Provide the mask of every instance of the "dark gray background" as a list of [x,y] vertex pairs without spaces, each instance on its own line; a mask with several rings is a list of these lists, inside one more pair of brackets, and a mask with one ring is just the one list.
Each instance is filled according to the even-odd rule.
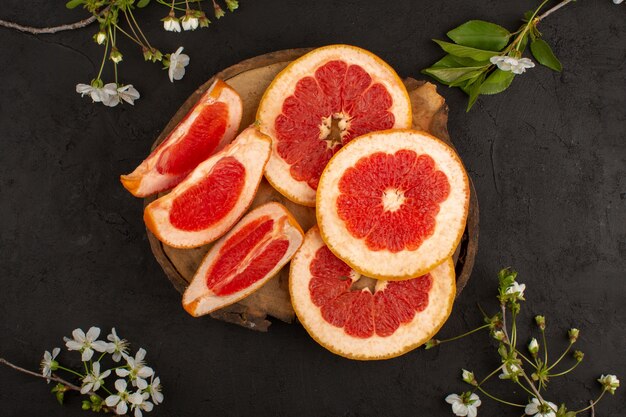
[[[462,366],[483,376],[498,365],[491,342],[482,334],[432,352],[419,350],[389,361],[362,363],[337,357],[317,345],[299,325],[274,324],[266,335],[205,318],[193,319],[180,308],[180,299],[151,254],[141,218],[142,202],[130,196],[119,184],[118,175],[132,170],[145,156],[151,143],[187,96],[215,72],[241,60],[274,50],[344,42],[367,48],[388,61],[401,75],[415,77],[442,55],[430,38],[442,38],[446,31],[471,18],[483,18],[517,29],[519,17],[537,2],[444,0],[414,1],[241,1],[241,9],[200,32],[177,34],[165,33],[159,20],[168,10],[155,5],[138,15],[151,40],[166,52],[183,44],[192,61],[183,80],[172,85],[158,65],[145,64],[129,43],[123,43],[122,82],[133,83],[143,96],[135,105],[108,109],[74,93],[76,82],[88,83],[99,66],[100,48],[90,40],[95,28],[38,37],[0,28],[0,271],[0,355],[35,370],[43,351],[62,344],[61,337],[76,327],[116,327],[121,335],[148,350],[148,359],[164,383],[165,403],[152,414],[166,416],[452,416],[444,395],[465,389],[459,377]],[[579,408],[600,391],[595,379],[602,373],[616,373],[626,380],[626,323],[624,271],[626,267],[626,167],[625,120],[626,5],[616,6],[609,0],[578,1],[550,17],[540,27],[565,67],[561,75],[539,66],[518,77],[506,94],[482,98],[468,115],[464,112],[465,96],[457,90],[439,87],[451,107],[449,131],[477,187],[481,211],[480,247],[473,276],[440,335],[449,337],[480,323],[476,302],[492,310],[498,269],[512,265],[526,284],[528,303],[520,323],[527,325],[536,313],[547,314],[553,355],[566,346],[565,331],[572,325],[581,328],[580,348],[586,352],[585,363],[571,376],[553,381],[547,399]],[[2,367],[0,371],[0,416],[39,416],[84,415],[75,396],[64,408],[56,404],[45,383]],[[34,25],[50,25],[74,21],[85,15],[80,10],[66,11],[60,1],[3,1],[0,17]],[[626,388],[599,406],[597,416],[620,416],[625,408]],[[519,416],[521,412],[484,400],[481,416]],[[511,387],[495,382],[487,387],[512,399]]]

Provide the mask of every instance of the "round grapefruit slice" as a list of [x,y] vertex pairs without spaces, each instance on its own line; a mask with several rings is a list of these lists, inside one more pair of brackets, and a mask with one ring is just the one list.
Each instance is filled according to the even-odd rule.
[[379,281],[364,277],[334,255],[325,244],[317,227],[313,227],[306,235],[303,244],[291,261],[290,280],[290,292],[293,305],[298,318],[310,335],[320,344],[336,354],[353,359],[368,360],[389,358],[398,356],[423,344],[437,332],[450,315],[455,292],[455,275],[452,260],[448,259],[429,273],[419,277],[403,281]]
[[131,174],[121,176],[120,179],[124,187],[135,196],[144,197],[173,188],[179,183],[200,163],[232,141],[238,131],[242,115],[242,101],[238,94],[222,80],[216,80],[185,117],[172,131],[168,136]]
[[332,252],[361,274],[379,279],[400,280],[421,276],[452,256],[463,234],[469,206],[469,181],[463,166],[455,151],[438,139],[424,132],[408,130],[391,130],[364,135],[345,146],[330,160],[321,177],[317,194],[317,218],[322,237]]
[[257,121],[262,132],[273,138],[272,155],[266,169],[266,178],[282,194],[294,202],[309,206],[315,206],[316,191],[321,172],[336,151],[355,137],[372,131],[395,128],[410,128],[412,119],[410,99],[402,81],[388,64],[368,51],[349,45],[331,45],[314,50],[294,61],[276,76],[261,99],[257,114]]
[[181,248],[197,247],[212,242],[225,234],[241,217],[251,204],[263,175],[263,170],[270,155],[270,139],[251,126],[244,130],[231,144],[196,167],[194,171],[170,193],[152,202],[145,208],[144,219],[147,227],[158,239],[169,246]]
[[251,211],[226,235],[211,248],[199,267],[192,281],[183,296],[182,303],[186,311],[196,317],[206,314],[236,302],[260,288],[288,262],[302,243],[304,235],[297,222],[285,207],[277,203],[268,203]]

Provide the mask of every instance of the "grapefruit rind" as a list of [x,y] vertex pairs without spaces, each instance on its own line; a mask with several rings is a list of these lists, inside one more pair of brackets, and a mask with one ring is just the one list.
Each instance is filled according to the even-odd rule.
[[213,83],[189,112],[182,120],[170,133],[166,138],[132,173],[120,176],[121,183],[131,194],[137,197],[145,197],[172,188],[185,178],[177,175],[159,173],[156,168],[162,153],[167,149],[178,142],[183,137],[198,115],[200,104],[209,104],[215,102],[222,102],[227,104],[229,116],[225,132],[214,152],[218,152],[231,142],[238,132],[242,115],[243,103],[238,93],[222,80],[218,79]]
[[[229,231],[234,224],[242,217],[252,202],[262,178],[264,168],[269,156],[271,139],[254,128],[250,127],[246,129],[228,146],[202,163],[182,182],[168,194],[152,202],[144,210],[144,220],[147,227],[160,241],[172,247],[181,248],[194,248],[214,241]],[[211,173],[213,167],[222,159],[229,156],[237,159],[245,168],[244,186],[233,208],[220,220],[206,229],[198,231],[192,231],[182,230],[172,225],[169,215],[173,205],[174,200]]]
[[[264,285],[281,270],[284,265],[289,261],[303,242],[304,234],[300,226],[293,216],[285,207],[278,203],[271,202],[257,208],[248,213],[228,234],[223,237],[211,248],[202,261],[189,286],[184,293],[182,300],[183,307],[191,316],[198,317],[204,315],[237,302],[256,291]],[[248,224],[261,217],[270,215],[274,220],[273,238],[286,237],[290,243],[283,257],[267,275],[241,291],[225,296],[218,296],[208,289],[206,283],[206,277],[208,270],[213,264],[221,249],[228,239]]]
[[350,359],[363,360],[377,360],[395,358],[422,345],[433,337],[443,325],[451,313],[456,290],[454,263],[450,257],[430,272],[434,284],[429,292],[428,306],[422,312],[417,312],[410,322],[402,325],[390,336],[382,337],[375,334],[367,338],[358,338],[347,335],[342,328],[334,326],[326,321],[321,315],[320,308],[312,302],[309,287],[309,282],[312,276],[309,267],[318,249],[325,245],[316,225],[306,233],[303,244],[291,260],[289,285],[290,295],[296,316],[311,337],[322,346],[336,354]]
[[[272,138],[276,137],[274,121],[281,112],[284,100],[294,93],[296,82],[303,77],[313,74],[318,67],[329,61],[337,59],[362,66],[372,77],[372,83],[377,82],[383,84],[392,97],[393,105],[389,111],[395,116],[394,128],[410,128],[412,123],[412,112],[410,98],[404,84],[393,68],[379,57],[368,51],[354,46],[338,44],[318,48],[293,61],[277,75],[267,88],[261,99],[257,112],[256,118],[260,130]],[[314,207],[316,203],[316,191],[304,181],[299,181],[290,176],[290,166],[277,154],[277,144],[273,141],[271,157],[266,167],[265,176],[269,183],[284,196],[295,203],[307,206]]]
[[[469,207],[470,188],[468,178],[462,163],[455,151],[441,140],[425,132],[406,129],[398,129],[370,133],[354,139],[337,152],[328,163],[321,176],[317,194],[317,207],[316,214],[321,236],[333,253],[360,274],[377,279],[392,280],[404,280],[424,275],[451,257],[461,240],[465,228]],[[450,193],[447,199],[439,204],[434,233],[415,250],[404,250],[394,253],[387,250],[374,251],[369,249],[363,241],[352,236],[337,213],[338,183],[345,170],[353,165],[361,158],[375,152],[394,153],[402,149],[414,150],[417,154],[429,154],[435,161],[436,167],[446,175],[450,184]]]

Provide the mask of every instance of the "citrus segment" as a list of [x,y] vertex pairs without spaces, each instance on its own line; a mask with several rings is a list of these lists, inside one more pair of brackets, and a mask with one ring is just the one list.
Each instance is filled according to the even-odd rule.
[[424,343],[436,333],[450,314],[455,290],[455,278],[453,264],[449,259],[426,275],[403,281],[376,281],[372,286],[357,286],[364,278],[333,254],[324,243],[318,228],[314,227],[307,233],[303,244],[292,260],[290,275],[290,291],[295,311],[300,321],[315,340],[334,353],[354,359],[382,359],[400,355]]
[[170,246],[177,247],[195,247],[214,241],[226,233],[247,210],[254,197],[262,177],[264,167],[269,157],[270,149],[270,139],[253,128],[247,128],[231,144],[196,167],[194,171],[170,193],[154,201],[147,206],[144,213],[144,219],[149,230],[160,240]]
[[425,274],[452,255],[462,236],[469,206],[469,182],[463,166],[455,152],[441,141],[423,132],[407,130],[392,130],[364,135],[347,145],[333,157],[322,174],[317,195],[317,216],[322,235],[332,252],[362,274],[380,279],[393,280],[412,278]]
[[216,80],[202,96],[181,122],[176,126],[162,143],[130,174],[121,176],[120,180],[126,189],[137,197],[143,197],[173,188],[178,184],[198,165],[233,140],[237,133],[242,115],[242,100],[234,90],[221,80]]
[[334,45],[317,49],[296,60],[277,75],[266,91],[259,106],[257,117],[261,130],[273,139],[273,152],[266,170],[266,177],[283,195],[297,203],[313,206],[320,176],[325,166],[337,150],[354,138],[368,132],[393,128],[408,128],[411,124],[411,110],[409,97],[402,82],[391,68],[379,58],[362,49],[345,45]]
[[303,242],[303,233],[292,215],[279,203],[268,203],[251,211],[226,235],[211,248],[200,265],[191,283],[184,294],[182,302],[185,310],[194,316],[204,315],[238,301],[260,288],[286,264]]

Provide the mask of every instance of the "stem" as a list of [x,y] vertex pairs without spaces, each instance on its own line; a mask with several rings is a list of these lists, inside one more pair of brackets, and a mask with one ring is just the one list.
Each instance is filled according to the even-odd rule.
[[512,314],[512,327],[511,331],[512,339],[512,348],[516,350],[517,335],[516,320],[516,314],[514,311]]
[[533,392],[527,388],[518,380],[517,384],[524,390],[529,394],[532,396],[536,395]]
[[555,377],[562,376],[570,372],[576,368],[582,361],[577,361],[574,365],[567,370],[556,374],[550,374],[547,376],[551,377]]
[[[62,384],[69,389],[80,392],[81,389],[82,388],[66,380],[55,375],[47,376],[34,372],[18,366],[0,357],[0,363],[20,372],[39,378],[44,379]],[[103,409],[114,414],[115,414],[115,409],[109,407],[104,404],[104,401],[101,396],[90,390],[86,395],[94,395],[103,401]],[[58,368],[65,370],[65,368]]]
[[604,388],[598,398],[594,401],[590,401],[590,405],[580,410],[575,411],[576,414],[586,411],[590,409],[592,410],[592,417],[594,412],[594,407],[601,399],[606,391]]
[[124,10],[124,15],[129,26],[134,36],[134,38],[132,37],[124,31],[117,25],[115,25],[121,32],[141,46],[142,48],[144,47],[143,43],[139,40],[139,37],[136,32],[128,17],[128,14]]
[[555,363],[554,363],[547,369],[548,371],[554,368],[565,356],[570,350],[573,344],[571,343],[570,343],[566,350],[565,350],[557,360]]
[[447,339],[441,340],[439,341],[440,345],[441,343],[453,341],[464,337],[481,330],[489,327],[490,325],[491,324],[486,324],[479,327],[460,335]]
[[544,365],[546,365],[547,367],[548,361],[548,346],[546,342],[545,331],[545,329],[541,329],[542,335],[543,344],[544,348]]
[[548,10],[544,13],[536,18],[536,23],[537,23],[545,18],[554,12],[576,0],[565,0]]
[[110,8],[110,6],[108,6],[100,12],[85,19],[72,23],[49,27],[36,27],[21,25],[17,23],[0,19],[0,27],[3,27],[33,34],[51,34],[63,31],[79,29],[88,26],[96,21],[98,17]]
[[[73,374],[77,376],[82,379],[86,376],[84,375],[83,375],[71,369],[63,367],[59,365],[58,368],[59,369]],[[89,373],[85,364],[86,371],[87,375]]]
[[515,349],[516,354],[518,355],[527,362],[528,362],[528,364],[532,366],[536,369],[537,367],[535,363],[534,363],[528,358],[519,351],[520,350]]
[[141,35],[149,48],[152,49],[152,47],[146,36],[144,34],[137,22],[132,12],[132,9],[129,8],[128,11],[130,16],[136,27],[138,31]]
[[109,43],[109,38],[108,36],[106,40],[104,52],[102,60],[98,74],[96,78],[97,79],[99,80],[103,70],[107,55]]
[[525,405],[522,405],[509,402],[498,398],[490,394],[480,387],[477,387],[483,394],[490,398],[494,400],[510,406],[525,408]]
[[492,371],[489,375],[484,378],[479,382],[474,390],[474,391],[480,387],[482,385],[489,379],[502,369],[502,366],[498,366],[493,372]]

